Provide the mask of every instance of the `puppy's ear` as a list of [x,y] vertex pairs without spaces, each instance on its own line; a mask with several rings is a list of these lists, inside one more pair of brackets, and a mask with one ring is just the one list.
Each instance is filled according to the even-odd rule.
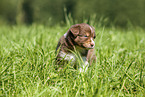
[[80,25],[78,24],[71,26],[70,31],[75,37],[79,34],[80,30]]

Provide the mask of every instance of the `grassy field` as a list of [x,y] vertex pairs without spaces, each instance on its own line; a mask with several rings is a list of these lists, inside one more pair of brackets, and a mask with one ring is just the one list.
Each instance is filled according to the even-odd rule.
[[95,39],[96,45],[95,49],[96,49],[97,62],[90,66],[87,72],[80,72],[67,64],[63,70],[55,70],[55,49],[58,41],[61,36],[68,30],[69,26],[63,27],[58,26],[52,27],[48,27],[40,25],[33,25],[28,27],[26,26],[11,26],[13,27],[5,26],[1,26],[0,29],[0,97],[6,96],[25,97],[82,97],[80,96],[89,97],[111,97],[122,96],[141,97],[145,97],[145,31],[140,28],[136,29],[124,30],[113,28],[109,28],[95,27],[96,29],[97,38]]

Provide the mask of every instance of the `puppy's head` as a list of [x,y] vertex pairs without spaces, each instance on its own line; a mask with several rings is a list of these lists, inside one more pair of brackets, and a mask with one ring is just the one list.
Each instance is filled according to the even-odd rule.
[[71,32],[74,37],[74,41],[76,45],[83,48],[90,49],[94,48],[95,44],[94,40],[96,36],[95,33],[95,29],[91,26],[87,25],[89,24],[81,23],[83,24],[78,24],[74,25],[68,30],[70,30],[70,34]]

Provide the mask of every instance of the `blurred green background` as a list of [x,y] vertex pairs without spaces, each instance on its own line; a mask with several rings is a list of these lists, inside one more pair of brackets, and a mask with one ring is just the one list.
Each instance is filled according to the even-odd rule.
[[16,24],[24,24],[29,25],[35,23],[49,25],[61,24],[65,24],[67,19],[65,18],[69,17],[74,23],[79,23],[84,22],[84,20],[90,21],[91,20],[95,21],[93,22],[96,23],[101,21],[102,25],[109,26],[115,25],[116,26],[122,27],[126,27],[130,25],[136,26],[143,27],[145,26],[145,0],[1,0],[0,3],[0,25],[9,24],[11,25]]

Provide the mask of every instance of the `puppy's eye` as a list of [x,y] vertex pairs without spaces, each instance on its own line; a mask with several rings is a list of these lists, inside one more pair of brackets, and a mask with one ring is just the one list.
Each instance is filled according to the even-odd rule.
[[89,37],[86,35],[84,35],[84,37]]

